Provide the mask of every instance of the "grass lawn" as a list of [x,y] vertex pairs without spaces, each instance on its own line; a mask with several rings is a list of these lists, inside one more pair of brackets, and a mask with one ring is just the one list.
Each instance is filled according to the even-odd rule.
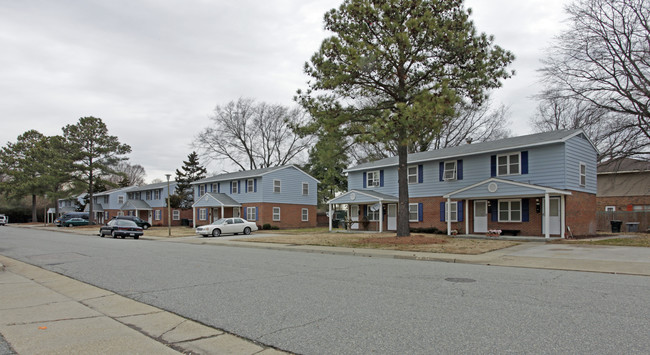
[[632,237],[618,238],[615,236],[596,238],[581,240],[567,240],[557,241],[557,243],[568,244],[575,244],[598,245],[621,246],[644,247],[650,247],[650,234],[646,233],[634,233]]
[[504,248],[519,244],[518,242],[499,240],[481,240],[453,238],[444,235],[432,234],[414,233],[409,237],[396,238],[395,234],[381,233],[370,234],[352,233],[328,233],[327,229],[319,228],[305,230],[291,230],[271,231],[282,235],[264,237],[266,231],[256,232],[256,237],[241,239],[237,241],[290,244],[297,245],[311,245],[352,248],[383,249],[409,251],[460,254],[470,254],[474,255]]

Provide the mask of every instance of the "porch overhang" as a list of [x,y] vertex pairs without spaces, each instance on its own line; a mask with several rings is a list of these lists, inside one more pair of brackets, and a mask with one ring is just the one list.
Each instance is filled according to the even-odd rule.
[[203,195],[200,199],[191,206],[194,208],[219,207],[241,207],[241,203],[238,202],[229,196],[225,194],[221,193],[208,192]]
[[336,204],[358,204],[379,203],[377,202],[386,203],[395,203],[399,202],[399,198],[395,196],[390,195],[372,191],[351,190],[327,202],[329,205]]
[[150,211],[153,210],[151,206],[147,203],[145,201],[139,200],[127,200],[120,208],[120,210],[125,211],[133,210],[137,211],[142,210],[146,210]]
[[537,185],[518,182],[495,178],[491,178],[480,182],[452,192],[442,196],[446,199],[493,199],[519,197],[542,196],[547,194],[552,195],[571,195],[571,192]]

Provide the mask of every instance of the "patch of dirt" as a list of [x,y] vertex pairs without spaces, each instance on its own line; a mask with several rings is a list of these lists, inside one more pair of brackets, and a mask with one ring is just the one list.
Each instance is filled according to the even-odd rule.
[[428,237],[421,235],[412,235],[407,237],[375,237],[360,239],[359,242],[361,244],[371,244],[394,245],[416,245],[439,244],[444,244],[449,242],[441,238],[432,237]]

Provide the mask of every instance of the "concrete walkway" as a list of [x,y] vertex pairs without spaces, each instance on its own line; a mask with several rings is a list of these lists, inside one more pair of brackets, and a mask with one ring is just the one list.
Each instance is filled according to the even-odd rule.
[[1,353],[34,354],[251,354],[268,355],[285,353],[272,349],[145,304],[137,302],[110,292],[40,268],[1,256],[0,265],[4,263],[4,268],[0,270],[0,333],[8,343],[0,344]]

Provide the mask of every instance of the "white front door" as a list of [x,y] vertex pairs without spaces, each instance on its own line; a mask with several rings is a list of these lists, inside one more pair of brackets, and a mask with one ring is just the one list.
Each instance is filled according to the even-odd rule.
[[241,217],[241,211],[240,207],[233,207],[233,217]]
[[387,230],[396,230],[397,226],[397,205],[395,204],[388,204],[387,211]]
[[149,210],[148,213],[147,219],[149,224],[153,224],[153,211]]
[[[561,233],[561,228],[560,205],[560,197],[550,197],[549,212],[549,234],[560,235]],[[545,234],[545,210],[544,199],[542,199],[542,233]]]
[[[359,219],[359,206],[357,205],[351,205],[350,208],[350,217],[351,221],[358,221]],[[353,229],[359,229],[359,224],[357,223],[352,223],[350,228]]]
[[474,202],[474,233],[487,233],[488,229],[487,208],[487,200],[478,200]]
[[219,219],[220,217],[220,208],[213,208],[212,211],[212,220],[213,222]]

